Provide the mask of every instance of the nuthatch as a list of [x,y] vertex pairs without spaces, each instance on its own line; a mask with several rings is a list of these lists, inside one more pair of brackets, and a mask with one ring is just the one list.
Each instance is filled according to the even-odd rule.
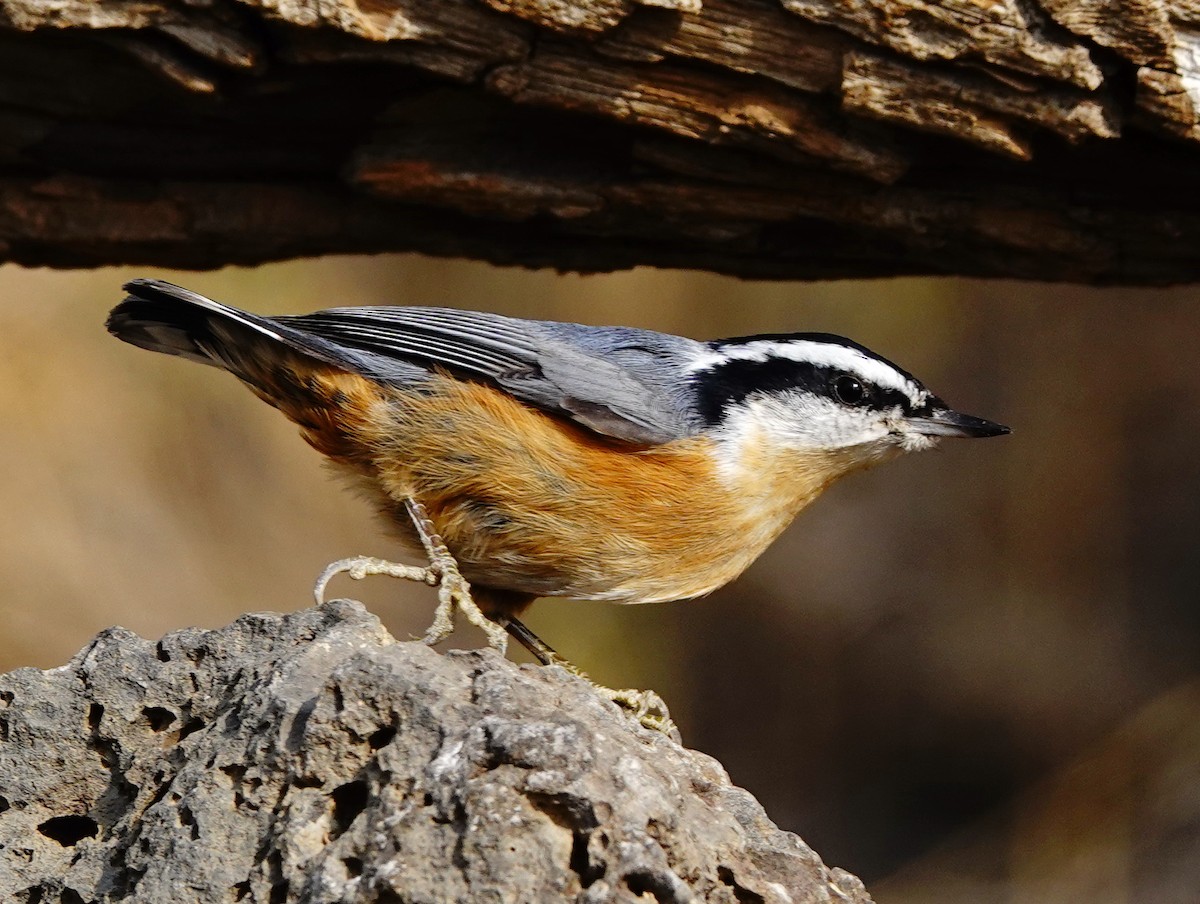
[[[630,603],[676,600],[707,594],[739,576],[819,493],[836,479],[911,451],[932,448],[940,437],[987,437],[1008,433],[1007,427],[954,411],[907,372],[851,340],[819,333],[761,335],[704,342],[640,329],[516,319],[493,314],[427,307],[341,307],[300,316],[265,317],[238,310],[162,281],[139,279],[124,286],[130,295],[109,315],[108,330],[128,343],[226,369],[300,426],[303,437],[364,491],[406,544],[427,550],[432,567],[422,570],[362,557],[333,564],[318,583],[318,599],[333,573],[385,573],[439,584],[440,604],[426,639],[434,643],[450,634],[456,608],[485,630],[493,646],[504,649],[506,629],[545,663],[562,661],[517,619],[536,597],[559,596]],[[658,704],[614,691],[615,698],[643,710]]]

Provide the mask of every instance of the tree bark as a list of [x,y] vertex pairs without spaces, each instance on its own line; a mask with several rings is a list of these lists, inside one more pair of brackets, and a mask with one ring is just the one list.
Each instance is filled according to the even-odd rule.
[[0,0],[0,259],[57,266],[139,263],[202,268],[320,253],[407,250],[578,270],[606,270],[642,264],[691,267],[754,277],[836,277],[917,273],[1007,276],[1100,283],[1170,283],[1200,277],[1200,7],[1195,0],[995,0],[572,0],[391,0],[386,4],[340,0]]

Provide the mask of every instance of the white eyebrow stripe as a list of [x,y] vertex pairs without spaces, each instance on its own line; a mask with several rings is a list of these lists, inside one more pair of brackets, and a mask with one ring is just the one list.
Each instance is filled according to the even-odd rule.
[[764,362],[773,357],[793,360],[845,371],[883,388],[901,391],[914,401],[921,401],[927,393],[890,365],[848,346],[808,340],[794,340],[785,342],[764,339],[716,348],[705,348],[687,367],[688,373],[710,370],[728,362],[738,360]]

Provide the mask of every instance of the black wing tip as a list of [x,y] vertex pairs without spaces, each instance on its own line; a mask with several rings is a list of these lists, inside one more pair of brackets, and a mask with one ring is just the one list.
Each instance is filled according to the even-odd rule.
[[124,338],[123,333],[130,324],[140,320],[139,309],[145,314],[145,305],[163,301],[173,297],[168,288],[179,288],[163,281],[147,278],[137,278],[124,283],[122,287],[127,296],[109,312],[104,325],[108,332],[120,338]]
[[168,281],[152,278],[135,278],[124,283],[122,288],[130,297],[148,300],[186,299],[197,294]]
[[129,322],[129,316],[126,310],[123,310],[125,302],[123,302],[110,311],[105,321],[105,328],[111,334],[119,337],[122,329]]
[[207,308],[211,303],[203,296],[167,281],[153,278],[135,278],[122,284],[127,296],[110,311],[105,321],[105,329],[116,337],[134,344],[158,350],[161,342],[149,337],[147,326],[162,325],[183,329],[185,333],[194,326],[195,308]]

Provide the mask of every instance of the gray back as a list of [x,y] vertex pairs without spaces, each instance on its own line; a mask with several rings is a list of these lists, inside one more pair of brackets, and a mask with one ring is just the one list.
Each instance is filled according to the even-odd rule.
[[463,376],[488,381],[521,400],[574,421],[598,433],[627,442],[655,445],[693,434],[701,428],[688,368],[707,346],[693,340],[647,330],[516,319],[488,313],[424,307],[361,307],[333,309],[300,316],[271,318],[277,322],[345,348],[347,364],[376,380],[405,386],[423,380],[431,368],[438,367]]

